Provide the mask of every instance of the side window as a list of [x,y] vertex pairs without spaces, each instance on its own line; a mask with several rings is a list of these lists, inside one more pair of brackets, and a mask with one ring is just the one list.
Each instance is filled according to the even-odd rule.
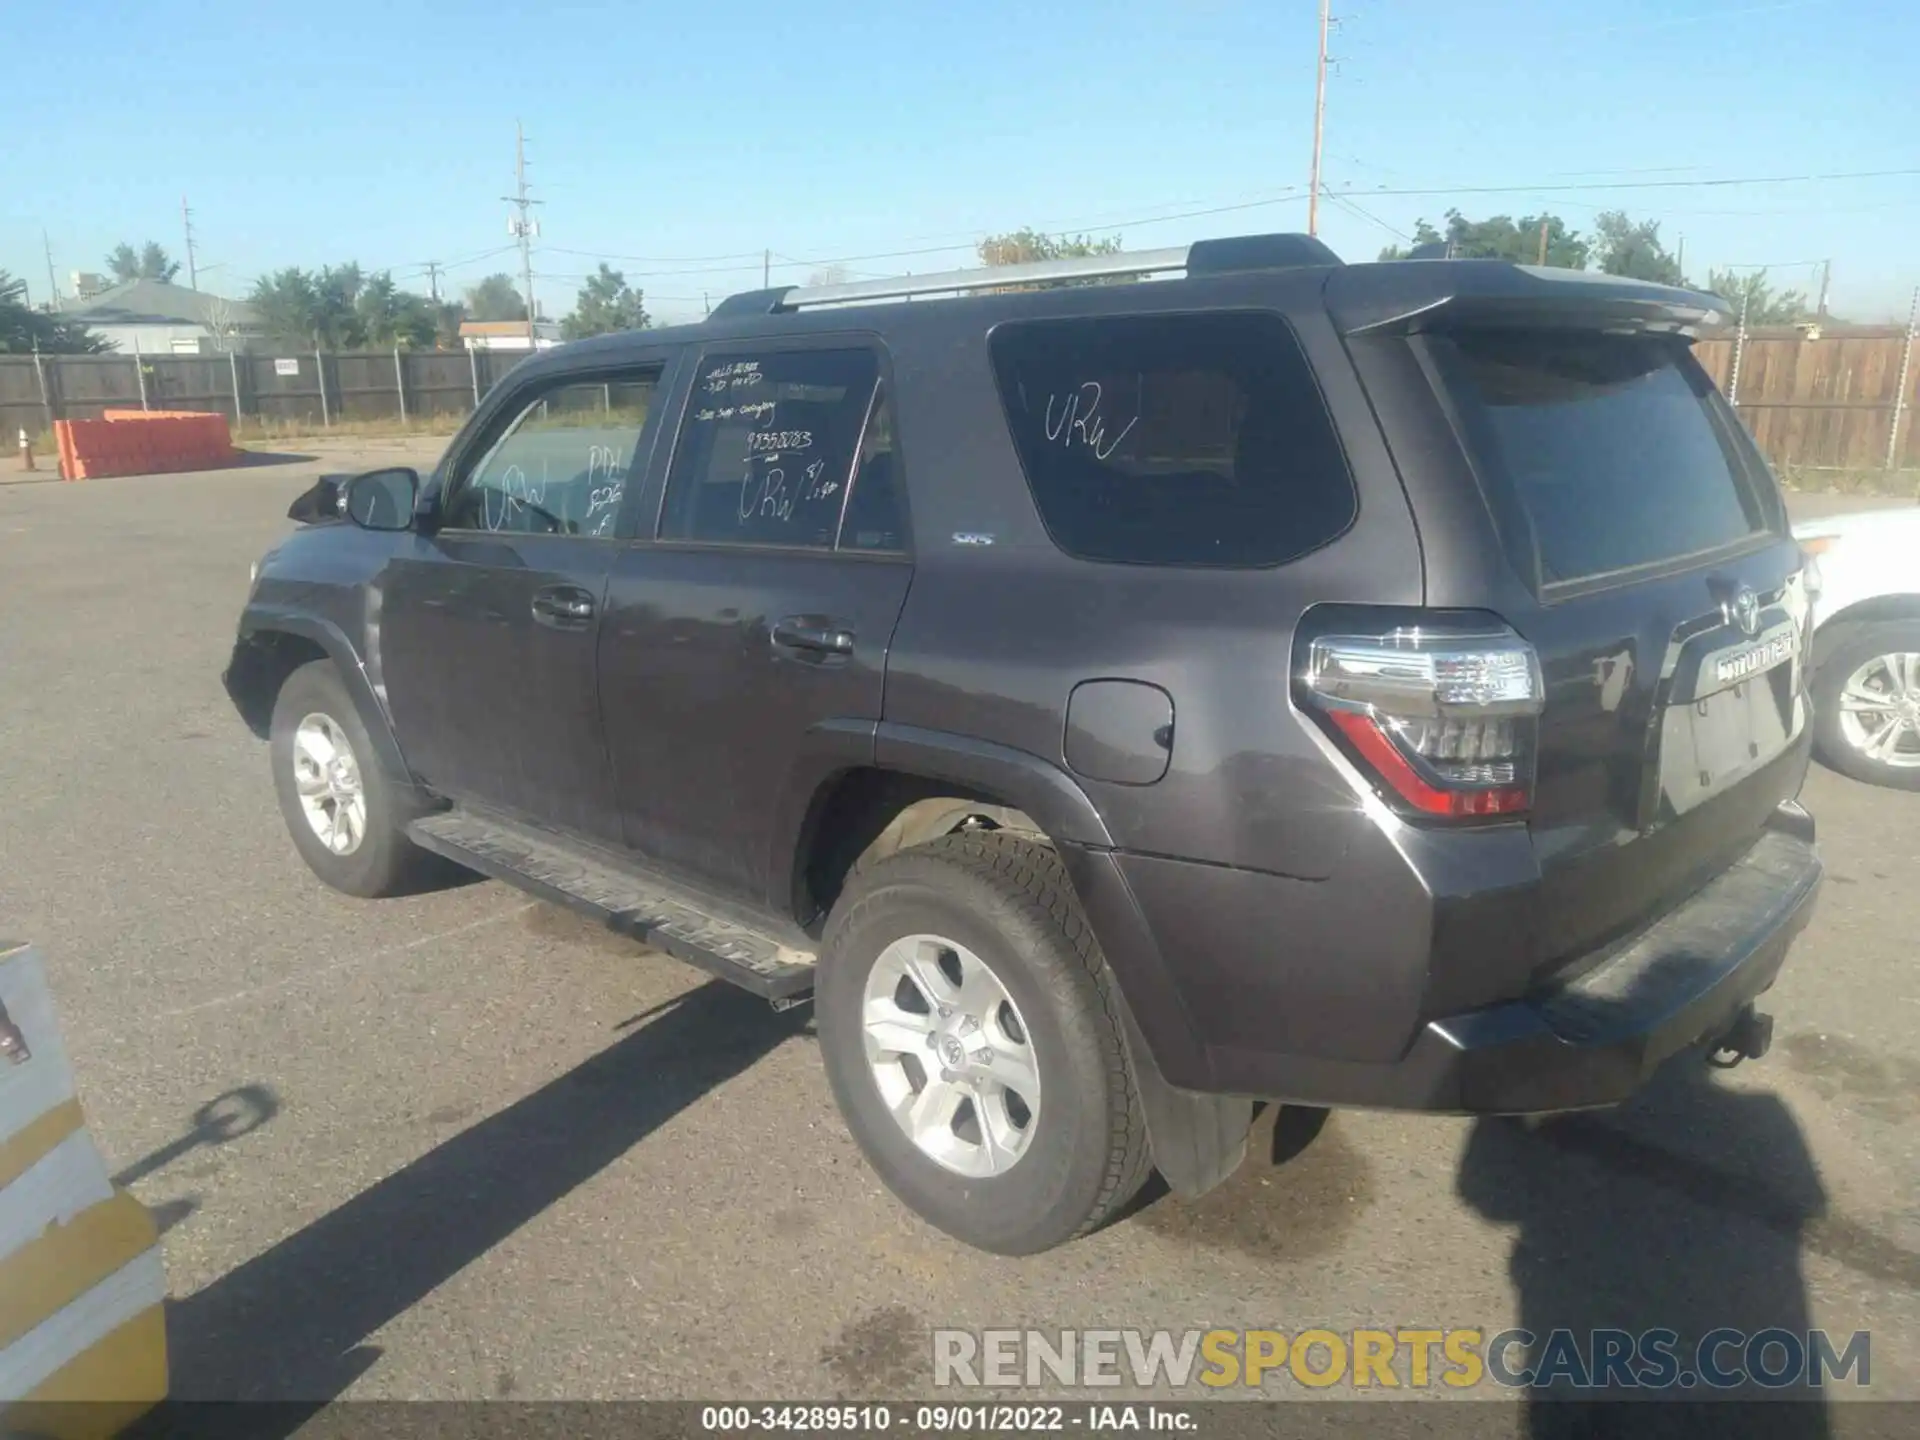
[[833,548],[877,375],[877,357],[867,349],[848,349],[708,357],[697,372],[670,471],[661,530],[662,538],[741,544]]
[[1334,539],[1352,523],[1358,501],[1341,449],[1303,352],[1287,323],[1271,313],[1226,313],[1076,319],[1004,325],[993,333],[990,355],[1012,436],[1042,520],[1061,550],[1083,559],[1174,566],[1261,567],[1292,560]]
[[521,534],[558,534],[607,539],[613,535],[629,471],[654,401],[657,371],[562,384],[535,392],[454,490],[445,522],[447,528]]
[[877,390],[869,421],[862,436],[852,489],[842,521],[839,545],[842,550],[897,552],[907,549],[906,511],[901,502],[901,480],[897,458],[892,405],[884,381]]

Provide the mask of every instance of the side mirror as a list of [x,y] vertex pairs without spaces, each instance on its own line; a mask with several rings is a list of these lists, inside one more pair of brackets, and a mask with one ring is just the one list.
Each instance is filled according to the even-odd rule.
[[340,492],[339,509],[356,525],[375,531],[403,531],[412,528],[420,481],[417,472],[410,468],[396,467],[366,472],[352,477]]

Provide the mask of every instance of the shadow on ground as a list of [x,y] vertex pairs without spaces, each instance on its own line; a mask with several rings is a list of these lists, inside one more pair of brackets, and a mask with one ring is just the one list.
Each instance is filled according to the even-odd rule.
[[[375,1364],[382,1352],[368,1338],[535,1217],[615,1162],[653,1131],[802,1030],[804,1011],[778,1015],[762,1000],[714,981],[641,1018],[623,1039],[515,1104],[473,1125],[199,1292],[168,1307],[175,1401],[265,1400],[302,1402],[250,1410],[244,1418],[247,1435],[286,1436]],[[143,1435],[206,1434],[215,1417],[197,1407],[162,1411]]]
[[[1515,1228],[1509,1263],[1522,1328],[1533,1340],[1506,1356],[1510,1374],[1537,1367],[1527,1392],[1527,1433],[1537,1438],[1741,1434],[1813,1440],[1833,1433],[1824,1391],[1806,1383],[1807,1338],[1813,1322],[1801,1257],[1818,1249],[1883,1280],[1900,1278],[1916,1258],[1827,1213],[1827,1198],[1802,1131],[1782,1101],[1771,1093],[1732,1088],[1694,1051],[1670,1062],[1633,1102],[1616,1110],[1536,1120],[1483,1119],[1471,1130],[1458,1173],[1458,1194],[1479,1214]],[[1664,1386],[1621,1384],[1626,1375],[1658,1379],[1661,1361],[1640,1349],[1649,1331],[1672,1331],[1673,1372]],[[1582,1382],[1605,1382],[1603,1329],[1634,1338],[1604,1390]],[[1740,1342],[1718,1345],[1702,1366],[1701,1341],[1722,1330],[1740,1333]],[[1627,1404],[1637,1398],[1693,1402],[1727,1398],[1758,1404]],[[1618,1002],[1623,1013],[1636,1011],[1635,994]],[[1746,1338],[1770,1331],[1771,1340],[1748,1346]],[[1845,1352],[1848,1335],[1834,1335],[1835,1352]],[[1827,1385],[1855,1389],[1859,1375]],[[1754,1382],[1755,1370],[1773,1375],[1776,1383]],[[1659,990],[1660,976],[1648,975],[1646,988]],[[1718,1384],[1744,1371],[1744,1384]]]
[[233,468],[254,468],[303,463],[311,463],[320,459],[315,454],[245,449],[240,451]]

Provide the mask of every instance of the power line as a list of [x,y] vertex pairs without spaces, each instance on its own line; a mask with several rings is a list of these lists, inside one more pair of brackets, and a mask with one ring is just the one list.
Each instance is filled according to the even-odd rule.
[[1628,181],[1564,185],[1551,183],[1523,185],[1374,188],[1353,192],[1370,197],[1399,196],[1432,197],[1483,194],[1523,194],[1681,188],[1708,188],[1771,184],[1785,184],[1920,176],[1920,166],[1884,170],[1673,180]]

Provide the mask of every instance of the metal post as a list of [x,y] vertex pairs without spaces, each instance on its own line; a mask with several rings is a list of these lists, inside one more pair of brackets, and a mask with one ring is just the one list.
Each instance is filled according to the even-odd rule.
[[144,372],[144,363],[139,346],[137,335],[134,339],[134,356],[136,364],[136,376],[142,412],[149,410],[149,405]]
[[470,369],[472,392],[474,407],[478,408],[481,397],[478,370],[477,349],[469,344]]
[[243,415],[239,376],[236,352],[229,350],[230,373],[235,422],[236,426],[241,422]]
[[1747,332],[1746,320],[1751,290],[1743,290],[1728,396],[1729,404],[1737,406],[1737,399],[1743,353]]
[[56,418],[43,359],[36,342],[33,357],[42,407],[45,415],[48,432],[51,434]]
[[326,390],[326,379],[322,352],[316,348],[314,355],[316,362],[316,378],[322,412],[323,428],[330,428],[331,419]]
[[1906,402],[1916,330],[1916,318],[1920,318],[1920,287],[1916,287],[1911,302],[1894,408],[1890,429],[1884,468],[1889,471],[1895,468],[1898,438]]
[[611,412],[610,383],[603,383],[603,411],[607,413]]
[[408,421],[404,381],[404,371],[400,347],[396,345],[394,349],[394,357],[396,377],[396,388],[399,410],[399,417],[404,427]]

